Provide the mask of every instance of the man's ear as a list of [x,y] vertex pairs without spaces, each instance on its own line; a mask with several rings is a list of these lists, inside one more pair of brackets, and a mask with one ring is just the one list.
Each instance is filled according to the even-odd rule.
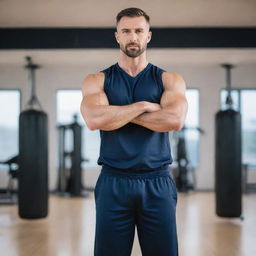
[[148,43],[151,41],[152,35],[152,31],[149,31],[148,36],[147,44]]
[[119,33],[115,32],[115,36],[117,43],[119,43],[118,34]]

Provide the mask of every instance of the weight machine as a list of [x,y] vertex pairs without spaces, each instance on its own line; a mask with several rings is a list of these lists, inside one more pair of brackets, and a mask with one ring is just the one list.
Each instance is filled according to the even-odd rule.
[[[73,117],[73,122],[70,124],[57,126],[59,142],[58,147],[59,155],[58,164],[59,162],[58,171],[58,182],[57,186],[56,193],[62,196],[68,196],[85,197],[89,194],[84,191],[84,187],[82,183],[82,172],[81,165],[83,161],[88,161],[88,159],[82,159],[82,127],[77,121],[78,117],[76,113]],[[67,135],[71,135],[72,141],[71,150],[67,150]]]

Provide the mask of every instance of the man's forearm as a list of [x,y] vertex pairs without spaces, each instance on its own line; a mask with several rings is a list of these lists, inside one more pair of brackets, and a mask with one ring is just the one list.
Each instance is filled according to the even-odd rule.
[[175,113],[171,113],[168,109],[168,107],[164,108],[161,109],[161,110],[149,113],[144,113],[138,116],[131,121],[131,122],[145,127],[151,130],[159,132],[164,132],[172,130],[177,130],[179,125],[180,120],[177,114]]
[[128,123],[135,118],[146,111],[146,106],[144,102],[137,102],[132,104],[121,106],[110,105],[102,106],[103,105],[93,106],[94,107],[88,109],[88,113],[94,117],[90,119],[90,123],[89,127],[92,131],[93,130],[99,129],[108,131],[117,129],[123,126]]

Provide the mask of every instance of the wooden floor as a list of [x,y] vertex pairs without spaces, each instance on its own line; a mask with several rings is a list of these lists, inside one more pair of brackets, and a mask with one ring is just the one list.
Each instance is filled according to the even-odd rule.
[[[18,217],[17,212],[17,205],[7,206],[0,206],[0,256],[93,256],[93,248],[95,221],[95,213],[93,192],[90,196],[84,199],[78,198],[62,198],[50,195],[49,215],[47,218],[36,220],[23,220]],[[256,255],[256,194],[243,195],[243,212],[244,220],[220,218],[215,216],[215,201],[214,194],[210,192],[203,193],[179,194],[177,208],[177,222],[180,256],[252,256]],[[137,256],[141,255],[137,237],[135,238],[132,256]]]

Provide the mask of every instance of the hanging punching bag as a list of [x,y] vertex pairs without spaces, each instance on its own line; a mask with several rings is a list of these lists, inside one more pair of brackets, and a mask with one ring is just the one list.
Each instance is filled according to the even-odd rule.
[[[30,58],[27,56],[28,64],[26,67],[29,71],[30,77],[29,81],[31,90],[31,97],[28,103],[28,107],[26,110],[22,111],[19,117],[19,175],[18,180],[19,184],[18,193],[18,206],[19,216],[22,218],[39,218],[46,217],[48,213],[48,123],[47,114],[41,110],[41,106],[35,95],[35,85],[34,83],[35,79],[34,75],[35,69],[39,67],[32,63]],[[38,104],[39,109],[35,108]]]
[[227,84],[228,94],[226,102],[228,106],[226,110],[217,112],[215,119],[215,182],[216,204],[216,214],[221,217],[241,217],[242,209],[242,181],[241,183],[242,175],[241,150],[241,117],[240,113],[232,109],[232,104],[230,80],[230,69],[232,66],[228,64],[222,64],[223,67],[227,68]]

